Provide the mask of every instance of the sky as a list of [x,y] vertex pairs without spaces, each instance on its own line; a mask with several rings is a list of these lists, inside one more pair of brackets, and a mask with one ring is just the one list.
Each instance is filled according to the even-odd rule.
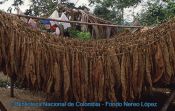
[[[76,3],[76,6],[84,5],[88,6],[88,0],[69,0],[69,2]],[[0,5],[0,9],[5,11],[10,7],[13,2],[13,0],[9,0],[2,5]],[[23,12],[30,7],[30,0],[24,0],[24,5],[20,6],[20,8]],[[4,1],[2,0],[0,0],[0,1]],[[54,1],[56,0],[52,0]]]
[[[123,11],[125,11],[124,16],[125,19],[127,19],[127,21],[132,22],[133,20],[133,16],[132,16],[133,14],[133,10],[135,15],[137,15],[135,14],[141,12],[141,11],[143,8],[142,4],[140,5],[136,6],[138,7],[132,8],[128,8]],[[91,10],[92,12],[93,10],[93,8],[88,6],[88,2],[89,4],[88,0],[69,0],[69,2],[76,3],[76,6],[84,5],[90,8]],[[2,5],[0,5],[0,9],[6,11],[8,11],[6,10],[10,7],[13,2],[13,0],[8,0],[7,2]],[[30,7],[30,0],[24,0],[24,5],[18,7],[23,11],[21,12],[26,12],[24,11]],[[14,10],[11,12],[16,13],[16,11]],[[56,0],[52,0],[54,1]],[[0,0],[1,1],[3,0]]]
[[[13,0],[8,0],[8,1],[1,5],[0,4],[0,9],[5,11],[9,10],[8,9],[11,5],[12,3],[13,5]],[[30,7],[30,0],[24,0],[24,5],[21,5],[20,8],[23,12]],[[13,12],[14,13],[15,13],[14,9]],[[3,0],[0,0],[1,1]]]

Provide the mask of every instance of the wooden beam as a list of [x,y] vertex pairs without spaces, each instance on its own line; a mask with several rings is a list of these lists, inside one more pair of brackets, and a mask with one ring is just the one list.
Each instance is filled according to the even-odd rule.
[[87,25],[93,25],[100,26],[109,27],[113,27],[128,28],[143,28],[143,26],[130,26],[120,25],[110,24],[106,24],[92,23],[77,21],[67,21],[55,19],[41,17],[29,16],[25,15],[13,14],[11,14],[19,17],[29,18],[41,20],[47,20],[60,22],[71,23],[75,23]]
[[175,97],[175,89],[171,94],[171,95],[167,100],[164,105],[160,111],[167,111],[168,108],[171,103]]
[[168,88],[152,88],[152,92],[155,93],[166,95],[171,95],[169,94],[173,91]]

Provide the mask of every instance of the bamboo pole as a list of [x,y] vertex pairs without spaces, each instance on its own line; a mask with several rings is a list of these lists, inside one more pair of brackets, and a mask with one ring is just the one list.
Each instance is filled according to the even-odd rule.
[[13,14],[11,14],[19,17],[29,18],[41,20],[48,20],[60,22],[71,23],[75,23],[87,25],[92,25],[101,26],[110,27],[114,27],[129,28],[143,28],[143,26],[130,26],[120,25],[110,24],[106,24],[92,23],[77,21],[67,21],[55,19],[41,17],[29,16],[25,15]]

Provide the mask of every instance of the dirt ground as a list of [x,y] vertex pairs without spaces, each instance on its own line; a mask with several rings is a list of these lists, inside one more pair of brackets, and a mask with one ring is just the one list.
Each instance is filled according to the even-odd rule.
[[[14,93],[15,97],[13,98],[10,97],[10,88],[4,88],[0,87],[0,101],[7,110],[8,111],[68,111],[68,110],[62,110],[60,108],[58,109],[54,109],[46,108],[48,109],[41,107],[18,107],[13,105],[14,102],[45,102],[46,96],[44,93],[38,92],[33,92],[28,90],[16,89],[15,88]],[[158,93],[156,95],[156,93],[149,97],[145,96],[145,98],[141,98],[145,101],[155,100],[161,102],[159,103],[160,105],[158,106],[162,106],[167,99],[169,97]],[[175,111],[175,100],[170,106],[168,109],[168,111]],[[9,78],[5,76],[1,73],[0,74],[0,80],[10,81],[9,80]],[[162,92],[170,92],[170,90],[165,90]],[[72,111],[76,111],[73,109],[68,109]],[[0,109],[1,109],[1,103],[0,105]],[[163,91],[158,91],[158,90],[156,91],[161,92]],[[106,110],[104,111],[108,111],[110,110]],[[4,110],[0,110],[1,111],[3,111]],[[87,111],[89,111],[88,109]],[[99,109],[98,111],[100,111]]]
[[[15,97],[13,98],[10,97],[10,88],[1,88],[0,86],[0,102],[4,105],[7,110],[8,111],[42,111],[45,109],[38,107],[18,107],[11,105],[15,102],[43,102],[45,101],[45,97],[44,94],[35,92],[32,92],[27,90],[15,89],[14,91]],[[9,78],[5,76],[1,73],[0,74],[0,79],[3,80],[9,80]]]

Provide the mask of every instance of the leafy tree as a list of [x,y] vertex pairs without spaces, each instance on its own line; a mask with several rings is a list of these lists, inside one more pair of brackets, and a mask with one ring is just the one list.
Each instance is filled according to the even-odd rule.
[[[95,9],[94,11],[95,15],[96,15],[105,19],[108,20],[112,21],[116,23],[123,23],[124,8],[132,6],[139,3],[142,0],[89,0],[90,2],[90,4],[94,4],[95,5]],[[31,0],[32,3],[29,9],[27,10],[26,10],[25,14],[29,15],[42,16],[51,14],[51,12],[53,12],[57,6],[57,4],[52,2],[58,0]],[[14,0],[13,6],[17,6],[22,5],[24,0]],[[71,7],[75,7],[74,4],[68,3],[67,1],[69,0],[61,0],[61,2]],[[9,8],[9,13],[12,9],[13,8]],[[9,0],[5,0],[3,1],[7,1]]]
[[[26,10],[25,14],[28,15],[42,16],[49,15],[55,10],[58,5],[57,2],[57,0],[31,0],[31,4],[32,3],[29,9],[27,10]],[[66,4],[69,6],[74,6],[74,4],[70,3],[68,3],[68,0],[61,0],[61,3]]]
[[[54,11],[58,4],[57,3],[56,4],[57,0],[31,0],[31,4],[32,3],[29,9],[26,10],[25,14],[28,15],[36,15],[34,16],[48,15],[52,13]],[[16,6],[23,5],[24,4],[24,0],[14,0],[13,4],[12,5],[12,6]],[[70,3],[68,3],[68,0],[61,0],[61,3],[68,5],[66,6],[72,6],[73,8],[74,4]],[[8,11],[11,12],[12,8],[13,7],[9,7]],[[4,0],[2,3],[6,2],[7,1],[9,0]]]
[[112,9],[111,10],[105,7],[105,6],[98,5],[95,7],[94,14],[100,17],[113,22],[120,21],[119,19],[119,15],[117,15],[118,13],[116,10]]
[[89,0],[90,2],[90,4],[94,4],[95,5],[94,14],[98,16],[105,18],[103,19],[112,20],[113,22],[115,21],[119,21],[116,23],[120,23],[123,24],[124,22],[124,17],[123,19],[124,12],[124,8],[126,8],[136,5],[142,1],[140,0]]
[[141,14],[138,14],[139,19],[142,25],[154,25],[165,21],[175,16],[175,0],[157,0],[157,1],[150,3],[152,2],[148,2],[148,4],[147,2],[148,8],[145,12],[143,10]]
[[15,6],[22,5],[24,4],[23,0],[14,0],[14,3],[11,5]]
[[24,14],[29,15],[33,15],[37,16],[41,15],[45,15],[49,14],[54,11],[57,6],[57,4],[52,2],[52,0],[31,0],[32,4],[31,3],[30,9],[26,10],[26,13]]

